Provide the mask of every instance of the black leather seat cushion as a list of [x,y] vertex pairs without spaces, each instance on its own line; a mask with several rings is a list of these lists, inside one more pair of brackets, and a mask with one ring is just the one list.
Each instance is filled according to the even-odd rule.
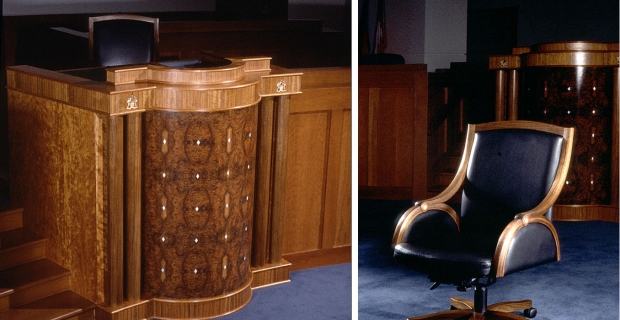
[[431,279],[444,283],[460,284],[462,279],[480,278],[488,276],[491,270],[495,248],[495,243],[457,231],[449,234],[435,235],[432,240],[407,242],[396,245],[394,252],[394,258],[417,271],[428,274]]

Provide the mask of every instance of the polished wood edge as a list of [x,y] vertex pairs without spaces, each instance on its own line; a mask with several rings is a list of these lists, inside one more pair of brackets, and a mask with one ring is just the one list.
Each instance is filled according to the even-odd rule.
[[253,275],[251,286],[254,289],[261,288],[274,285],[283,283],[290,282],[289,272],[290,272],[291,263],[283,259],[280,263],[270,264],[266,264],[262,266],[258,267],[252,267],[251,271]]
[[[515,219],[508,224],[503,231],[499,239],[494,256],[494,261],[492,273],[496,275],[497,278],[505,276],[505,267],[507,256],[515,236],[517,232],[526,226],[521,219]],[[547,227],[551,232],[555,240],[557,260],[561,260],[560,250],[559,237],[555,228],[551,222],[544,215],[539,217],[534,217],[530,219],[529,223],[538,223]]]
[[620,208],[616,205],[554,205],[552,221],[589,221],[598,220],[612,222],[619,222],[619,218]]
[[527,309],[532,308],[532,300],[521,300],[519,301],[507,301],[495,303],[487,307],[487,310],[502,312],[510,312],[521,311]]
[[613,51],[618,52],[619,48],[619,43],[605,42],[577,41],[567,41],[565,42],[559,42],[538,44],[531,47],[531,51],[539,53],[546,52],[553,52],[578,51]]
[[289,254],[283,254],[283,258],[291,263],[291,271],[295,271],[300,270],[318,267],[346,263],[350,263],[352,260],[351,251],[351,245],[336,247]]
[[[428,315],[412,317],[409,317],[408,320],[420,320],[443,319],[458,319],[470,315],[474,316],[474,310],[446,310],[448,311],[443,311],[435,313]],[[475,319],[484,319],[482,318],[472,318]],[[481,316],[483,315],[478,315]]]
[[450,302],[451,307],[461,310],[473,310],[474,308],[474,302],[471,300],[465,299],[458,297],[455,296],[451,297]]
[[542,66],[563,67],[588,66],[596,67],[609,66],[618,66],[618,52],[597,52],[575,51],[569,52],[558,52],[536,53],[529,53],[524,55],[522,62],[523,66],[531,67]]

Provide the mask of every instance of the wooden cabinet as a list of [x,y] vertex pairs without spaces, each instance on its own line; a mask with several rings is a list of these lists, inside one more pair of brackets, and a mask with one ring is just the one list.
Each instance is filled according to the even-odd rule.
[[359,197],[375,199],[425,199],[427,184],[427,139],[428,117],[428,76],[425,65],[387,65],[383,66],[359,66],[359,122],[358,126],[359,144],[358,148],[359,158],[358,168]]

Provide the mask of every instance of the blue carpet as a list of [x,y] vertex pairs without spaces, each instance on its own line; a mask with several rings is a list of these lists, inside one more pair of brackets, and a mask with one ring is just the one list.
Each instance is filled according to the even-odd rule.
[[252,299],[247,305],[238,311],[218,319],[232,320],[237,319],[294,319],[298,320],[311,319],[352,319],[352,274],[351,263],[316,268],[290,272],[291,282],[267,287],[254,290]]
[[[619,223],[590,221],[586,222],[554,222],[560,238],[561,252],[561,261],[518,272],[499,279],[496,284],[489,287],[488,303],[512,300],[531,299],[538,312],[535,320],[580,319],[615,320],[619,318],[618,237]],[[395,224],[402,211],[410,206],[410,202],[394,201],[359,201],[358,280],[358,309],[359,319],[400,319],[432,313],[449,309],[449,299],[452,295],[473,300],[473,292],[459,293],[453,286],[443,285],[433,291],[429,290],[431,283],[424,275],[410,270],[391,261],[391,239]]]

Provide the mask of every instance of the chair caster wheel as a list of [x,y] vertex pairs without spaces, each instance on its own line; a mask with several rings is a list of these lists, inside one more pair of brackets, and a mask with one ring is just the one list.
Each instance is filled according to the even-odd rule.
[[525,317],[530,318],[534,318],[536,316],[537,312],[538,311],[534,308],[528,308],[523,311]]

